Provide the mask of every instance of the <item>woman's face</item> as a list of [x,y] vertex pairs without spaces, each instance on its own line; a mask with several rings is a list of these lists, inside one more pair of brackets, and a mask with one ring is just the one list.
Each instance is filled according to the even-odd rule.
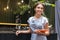
[[41,15],[43,12],[44,8],[42,4],[38,4],[35,9],[34,9],[36,14]]

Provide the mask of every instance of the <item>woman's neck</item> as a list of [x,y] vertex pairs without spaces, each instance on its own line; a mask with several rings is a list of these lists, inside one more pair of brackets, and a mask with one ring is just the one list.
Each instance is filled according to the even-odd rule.
[[39,15],[35,14],[34,16],[35,18],[39,18],[43,15]]

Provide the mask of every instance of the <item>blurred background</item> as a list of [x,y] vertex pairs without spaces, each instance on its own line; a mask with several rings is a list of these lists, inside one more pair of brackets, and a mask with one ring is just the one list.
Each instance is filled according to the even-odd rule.
[[[54,21],[55,11],[55,2],[56,0],[51,1],[53,0],[0,0],[0,23],[17,23],[27,24],[27,19],[31,16],[33,16],[33,10],[32,9],[34,4],[38,1],[45,3],[46,7],[45,5],[45,9],[44,16],[46,16],[49,20],[49,24],[53,26],[53,29],[55,27],[54,24],[55,19]],[[17,22],[17,21],[18,21],[19,22]]]
[[[2,34],[7,33],[15,33],[16,29],[25,30],[29,29],[28,28],[28,26],[23,27],[19,25],[5,25],[1,23],[7,23],[20,24],[28,24],[27,21],[30,16],[33,16],[33,7],[34,5],[37,1],[42,2],[45,4],[45,10],[43,15],[47,17],[49,21],[50,29],[50,33],[53,33],[51,34],[55,33],[55,1],[58,1],[56,0],[0,0],[0,33],[4,33]],[[22,35],[19,36],[24,37]],[[30,37],[30,35],[27,35],[28,36]],[[4,37],[3,35],[2,38]],[[22,38],[21,40],[23,40]],[[14,35],[14,37],[15,37],[15,36]],[[54,35],[54,37],[55,37],[55,36]],[[4,40],[4,39],[3,38],[3,40]],[[6,38],[6,40],[7,40],[7,39]],[[27,40],[27,39],[26,38],[26,40]],[[55,39],[54,38],[54,40],[55,40]],[[25,36],[26,36],[26,35],[25,35]]]

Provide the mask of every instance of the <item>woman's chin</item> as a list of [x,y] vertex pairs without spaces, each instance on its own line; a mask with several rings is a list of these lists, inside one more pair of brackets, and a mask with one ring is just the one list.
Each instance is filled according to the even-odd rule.
[[41,12],[37,12],[37,14],[41,15],[42,13]]
[[38,13],[39,16],[42,14]]

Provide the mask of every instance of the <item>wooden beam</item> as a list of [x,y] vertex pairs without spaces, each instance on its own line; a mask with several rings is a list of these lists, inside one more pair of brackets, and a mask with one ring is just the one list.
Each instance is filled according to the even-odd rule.
[[23,24],[11,23],[0,23],[0,25],[13,25],[11,26],[15,25],[26,26],[28,26],[28,24]]

